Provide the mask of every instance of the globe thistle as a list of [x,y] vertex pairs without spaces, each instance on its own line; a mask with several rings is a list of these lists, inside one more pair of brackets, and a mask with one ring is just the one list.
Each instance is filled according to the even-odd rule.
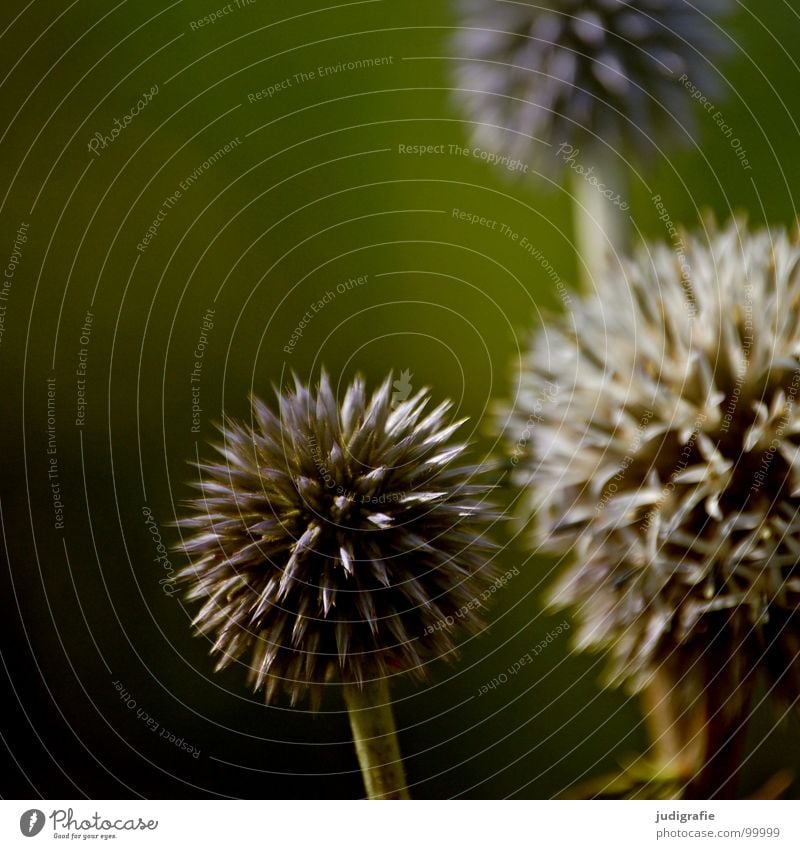
[[683,143],[688,140],[682,127],[692,128],[691,97],[681,80],[682,76],[709,98],[719,92],[712,66],[726,51],[726,45],[712,20],[718,21],[733,8],[732,0],[542,0],[538,2],[458,0],[459,25],[451,49],[458,57],[455,96],[465,115],[475,123],[475,141],[514,158],[536,161],[552,171],[558,161],[555,149],[537,151],[537,141],[553,147],[566,143],[576,148],[614,149],[631,144],[642,154],[667,141]]
[[763,673],[772,692],[791,706],[800,696],[800,420],[800,243],[780,231],[743,232],[741,221],[704,237],[681,235],[677,254],[665,245],[645,246],[615,274],[607,271],[598,282],[598,293],[576,300],[573,313],[538,335],[520,370],[518,402],[509,420],[517,482],[525,486],[525,515],[535,514],[536,537],[545,551],[561,555],[572,548],[574,561],[552,594],[556,605],[575,605],[580,624],[578,648],[608,649],[611,681],[641,689],[659,672],[667,671],[676,692],[695,699],[714,693],[720,715],[742,717],[756,673]]
[[212,652],[219,655],[218,669],[245,657],[251,683],[271,701],[279,691],[287,691],[293,704],[306,693],[316,708],[324,685],[335,681],[356,686],[405,670],[421,676],[429,659],[452,656],[456,647],[452,623],[473,635],[483,627],[474,603],[493,576],[492,545],[484,534],[495,515],[485,500],[484,468],[463,464],[465,444],[449,440],[464,420],[449,422],[450,401],[431,408],[427,389],[394,404],[391,377],[369,398],[362,378],[353,380],[339,404],[324,372],[316,392],[296,380],[293,390],[278,393],[276,413],[254,397],[250,425],[226,419],[216,460],[200,465],[199,497],[191,503],[192,514],[178,523],[190,533],[182,547],[193,561],[180,574],[190,586],[187,598],[204,602],[193,623],[201,634],[213,636]]

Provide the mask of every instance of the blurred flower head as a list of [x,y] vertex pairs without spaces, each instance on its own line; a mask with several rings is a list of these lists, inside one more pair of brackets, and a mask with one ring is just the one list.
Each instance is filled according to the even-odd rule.
[[678,253],[663,245],[644,246],[617,271],[605,270],[596,293],[575,302],[573,312],[539,333],[521,365],[517,400],[506,426],[518,449],[517,482],[524,486],[525,516],[533,516],[541,550],[561,555],[572,549],[572,564],[552,595],[555,605],[574,605],[580,624],[578,647],[610,649],[610,679],[640,688],[661,666],[685,692],[698,694],[711,679],[728,694],[732,709],[748,694],[743,682],[756,672],[765,672],[770,686],[790,704],[800,697],[800,335],[800,244],[783,232],[745,232],[741,221],[701,236],[682,235]]
[[190,586],[187,598],[204,602],[194,621],[199,633],[213,635],[212,652],[220,654],[218,669],[245,655],[254,688],[264,687],[268,702],[280,691],[289,692],[293,704],[306,692],[316,707],[326,682],[356,683],[407,670],[423,675],[426,661],[454,652],[453,624],[459,611],[469,604],[469,616],[457,616],[462,627],[473,635],[483,627],[474,602],[494,575],[493,547],[484,534],[496,515],[485,499],[487,491],[482,468],[464,464],[465,445],[449,439],[464,421],[449,421],[450,401],[431,408],[427,389],[392,405],[392,377],[368,397],[363,380],[356,377],[339,403],[324,372],[316,392],[295,381],[294,389],[278,393],[276,411],[254,398],[251,425],[226,420],[216,461],[200,465],[199,497],[191,503],[191,514],[179,523],[188,533],[182,546],[193,562],[180,575]]
[[727,51],[727,41],[717,26],[734,5],[730,0],[529,0],[455,0],[460,19],[450,50],[458,59],[455,96],[462,111],[473,124],[475,143],[552,171],[559,169],[555,149],[563,143],[603,151],[630,146],[647,156],[664,145],[691,142],[693,92],[711,99],[719,90],[714,65]]

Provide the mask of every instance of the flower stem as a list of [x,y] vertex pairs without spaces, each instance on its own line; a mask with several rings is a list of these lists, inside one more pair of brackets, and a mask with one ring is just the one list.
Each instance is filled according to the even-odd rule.
[[404,770],[396,734],[388,685],[385,679],[377,679],[361,685],[349,684],[344,686],[344,696],[348,711],[355,746],[364,781],[368,799],[410,799],[406,786]]
[[[747,716],[750,700],[743,695],[725,693],[718,674],[717,679],[707,685],[705,693],[705,722],[706,731],[705,750],[701,765],[689,786],[687,797],[698,799],[736,799],[737,782],[745,746],[747,730]],[[740,686],[742,693],[746,693],[749,682]]]
[[702,697],[697,697],[693,702],[686,690],[662,667],[657,670],[648,684],[641,693],[643,713],[650,744],[649,759],[652,766],[654,778],[673,782],[680,794],[677,798],[683,798],[695,775],[701,770],[705,755],[706,735]]
[[657,670],[651,681],[641,693],[645,723],[651,743],[653,758],[658,766],[668,771],[680,771],[686,756],[685,747],[680,734],[672,703],[670,682],[667,677],[661,670]]
[[651,752],[658,772],[674,775],[684,782],[683,799],[734,798],[746,734],[747,699],[741,695],[733,698],[725,692],[718,674],[694,700],[690,699],[687,693],[662,668],[642,693],[643,712],[651,744]]
[[579,257],[579,272],[584,292],[593,291],[597,274],[617,256],[627,253],[629,245],[629,216],[626,192],[628,181],[616,155],[598,156],[589,171],[573,169],[573,190],[575,235]]

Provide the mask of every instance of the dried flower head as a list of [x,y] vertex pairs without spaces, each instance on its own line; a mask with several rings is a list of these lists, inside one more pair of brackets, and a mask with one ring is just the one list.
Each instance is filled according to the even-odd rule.
[[316,393],[295,380],[295,389],[277,394],[277,414],[254,398],[252,426],[226,420],[217,461],[201,465],[200,497],[191,503],[193,514],[179,523],[191,533],[182,546],[193,560],[180,577],[191,584],[187,598],[205,601],[194,622],[200,634],[214,634],[212,651],[221,654],[218,669],[247,653],[251,682],[271,700],[280,689],[289,692],[293,704],[307,691],[316,706],[326,682],[359,683],[399,671],[424,674],[426,660],[450,654],[455,648],[451,626],[460,610],[471,603],[470,616],[457,619],[469,634],[482,627],[473,602],[493,575],[492,546],[484,534],[495,515],[485,500],[484,468],[462,464],[465,445],[448,441],[464,420],[449,422],[450,401],[429,410],[429,394],[425,388],[406,400],[393,399],[391,377],[369,398],[362,378],[354,379],[339,405],[324,372]]
[[697,695],[710,680],[723,689],[733,710],[748,694],[742,683],[758,670],[790,704],[800,698],[800,398],[800,244],[782,232],[743,233],[741,221],[702,237],[683,236],[678,255],[665,245],[645,246],[616,273],[606,269],[596,293],[575,302],[574,313],[539,334],[521,369],[517,406],[511,417],[510,435],[517,440],[517,482],[526,486],[527,512],[534,513],[542,549],[558,554],[574,548],[574,562],[552,596],[556,603],[577,605],[580,647],[610,648],[612,680],[641,688],[661,665],[684,690]]
[[732,9],[732,0],[541,0],[537,2],[458,0],[460,30],[456,31],[451,51],[458,57],[455,95],[466,116],[475,123],[475,142],[514,157],[533,160],[552,172],[557,160],[552,147],[564,143],[598,149],[631,145],[641,153],[651,154],[655,144],[686,143],[692,127],[692,89],[710,98],[719,92],[713,65],[726,51],[726,41],[715,24]]

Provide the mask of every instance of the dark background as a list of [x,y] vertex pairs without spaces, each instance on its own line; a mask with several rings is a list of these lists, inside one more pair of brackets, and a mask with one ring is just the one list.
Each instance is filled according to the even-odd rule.
[[[165,592],[142,507],[151,508],[167,546],[179,540],[171,524],[190,494],[188,461],[201,454],[222,409],[244,417],[250,390],[265,396],[292,369],[313,380],[323,363],[339,382],[362,370],[373,381],[408,368],[414,384],[454,398],[473,424],[476,454],[493,449],[486,411],[510,389],[510,365],[532,326],[563,306],[544,268],[505,236],[453,219],[454,207],[504,222],[539,247],[564,281],[576,280],[568,189],[533,177],[514,183],[503,170],[468,157],[400,155],[399,144],[468,144],[468,130],[449,100],[452,10],[444,0],[328,4],[258,0],[195,32],[189,23],[220,8],[204,2],[4,2],[0,17],[2,149],[0,256],[4,268],[21,221],[30,227],[11,292],[0,353],[0,506],[2,510],[2,727],[7,763],[0,766],[0,792],[5,797],[355,797],[363,793],[345,715],[333,697],[319,716],[282,705],[267,708],[247,690],[240,667],[215,675],[206,642],[190,633],[191,609]],[[477,698],[478,689],[517,660],[564,618],[543,614],[541,600],[553,563],[527,557],[516,528],[508,526],[502,564],[521,573],[496,596],[488,632],[465,644],[457,665],[437,664],[428,685],[398,682],[396,713],[413,796],[549,797],[614,767],[645,744],[637,704],[622,693],[600,689],[601,658],[569,655],[566,635],[501,689]],[[698,146],[630,174],[631,212],[642,235],[667,238],[650,197],[660,192],[673,218],[693,227],[706,209],[722,220],[744,211],[751,221],[790,225],[795,221],[800,73],[796,60],[800,2],[750,0],[730,24],[732,56],[719,70],[724,93],[717,104],[745,147],[753,170],[746,171],[710,117],[699,114]],[[743,791],[751,791],[797,754],[797,718],[774,729],[771,713],[760,712],[753,726]],[[250,104],[247,95],[317,66],[383,55],[393,63],[315,79]],[[56,530],[48,479],[47,378],[56,378],[56,442],[66,527]],[[174,205],[144,253],[136,248],[165,199],[207,158],[237,136],[242,143],[202,174]],[[192,433],[190,375],[203,314],[212,305],[217,313],[203,362],[201,434]],[[306,309],[338,281],[369,274],[368,283],[336,298],[316,315],[290,356],[282,350]],[[156,83],[159,94],[97,158],[86,147],[95,132],[106,133]],[[198,757],[160,737],[121,700],[115,681],[162,727],[201,752]],[[86,426],[75,427],[77,354],[88,348]],[[88,347],[79,342],[87,309],[95,315]]]

